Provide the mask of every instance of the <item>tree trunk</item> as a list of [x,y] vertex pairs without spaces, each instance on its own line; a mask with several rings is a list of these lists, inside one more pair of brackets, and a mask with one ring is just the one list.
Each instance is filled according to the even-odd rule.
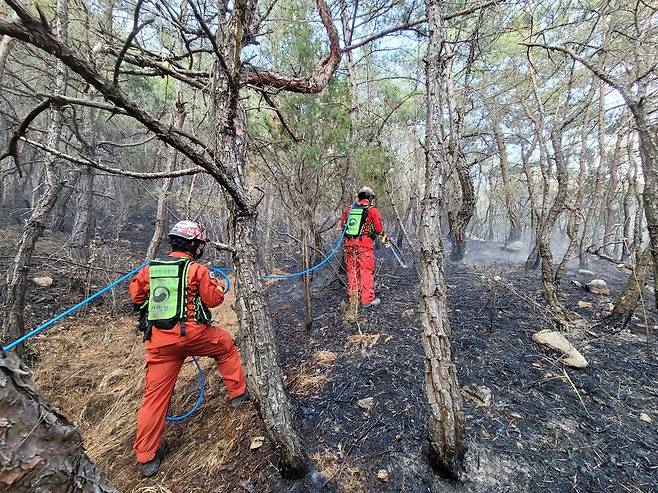
[[658,307],[658,124],[649,124],[645,109],[640,105],[631,105],[639,137],[641,161],[645,182],[643,197],[644,209],[650,241],[650,248],[653,260],[655,300],[656,307]]
[[235,248],[232,257],[238,281],[236,291],[236,310],[238,317],[241,348],[251,396],[264,422],[268,434],[278,455],[280,472],[286,477],[300,477],[306,473],[305,456],[291,417],[289,400],[284,387],[264,285],[262,279],[261,259],[257,239],[257,212],[250,204],[244,167],[246,152],[246,116],[239,104],[239,92],[240,54],[246,29],[251,23],[255,5],[247,2],[237,2],[229,15],[221,1],[219,7],[220,15],[225,17],[217,34],[217,45],[223,48],[224,63],[216,61],[213,73],[213,88],[212,93],[215,135],[215,152],[218,162],[227,168],[232,184],[239,194],[242,205],[233,199],[229,205],[231,215],[229,232],[230,242]]
[[566,324],[571,318],[571,314],[563,307],[558,298],[559,278],[556,277],[553,265],[553,258],[550,245],[553,228],[557,220],[565,207],[567,191],[568,170],[561,146],[562,146],[561,129],[552,131],[551,137],[556,165],[556,176],[558,184],[558,189],[552,205],[549,210],[543,225],[539,239],[539,251],[541,258],[543,292],[545,300],[556,322],[560,325]]
[[106,481],[104,474],[99,471],[84,451],[78,426],[70,422],[46,401],[32,381],[31,372],[14,353],[9,352],[0,354],[0,415],[3,421],[0,439],[0,490],[15,493],[67,493],[71,492],[100,493],[117,492]]
[[[147,249],[146,259],[151,260],[155,258],[158,248],[167,228],[168,209],[169,195],[171,191],[173,183],[173,178],[164,178],[162,189],[158,196],[154,233]],[[186,112],[181,97],[180,83],[177,83],[177,99],[175,106],[174,126],[178,128],[182,128],[186,117]],[[172,146],[169,149],[166,167],[167,171],[175,170],[178,153]]]
[[[585,109],[579,138],[580,142],[580,148],[578,157],[579,171],[576,188],[576,196],[573,204],[571,208],[567,224],[567,235],[569,239],[569,243],[555,274],[556,279],[560,279],[565,268],[578,244],[579,239],[578,235],[582,221],[582,206],[585,195],[585,183],[587,168],[586,163],[587,149],[588,111]],[[596,88],[596,81],[593,81],[586,101],[591,101],[594,95]]]
[[[29,267],[36,243],[43,231],[46,221],[56,202],[58,195],[64,184],[57,175],[56,162],[52,154],[46,154],[44,165],[44,182],[45,190],[26,223],[19,243],[13,265],[9,270],[7,276],[7,288],[4,309],[3,332],[2,336],[4,341],[9,341],[21,336],[24,330],[24,311]],[[62,124],[62,113],[59,107],[55,106],[50,108],[47,138],[47,144],[49,148],[58,149]],[[68,22],[68,11],[67,0],[58,0],[57,7],[56,29],[58,37],[65,42]],[[59,59],[56,66],[55,94],[65,94],[67,82],[67,68]]]
[[[89,244],[93,233],[94,222],[93,203],[94,177],[94,169],[87,166],[78,179],[78,194],[73,225],[71,235],[71,255],[74,261],[80,265],[88,265],[90,250]],[[84,123],[83,128],[87,153],[93,160],[96,156],[97,134],[95,126],[95,112],[93,108],[88,107],[84,109]],[[85,293],[88,275],[88,269],[77,267],[70,288]]]
[[490,106],[488,109],[492,124],[492,128],[498,152],[506,207],[510,223],[510,227],[506,242],[513,242],[519,240],[522,232],[522,222],[517,210],[515,198],[510,176],[508,158],[505,139],[496,110]]
[[50,218],[46,228],[56,232],[64,232],[67,214],[70,210],[70,203],[78,184],[80,178],[81,172],[77,170],[63,174],[62,179],[65,183],[65,185],[59,195],[51,213],[50,214]]
[[629,323],[634,313],[643,290],[652,269],[652,258],[650,249],[646,248],[643,252],[637,251],[636,264],[633,269],[622,292],[616,302],[612,313],[609,318],[615,322],[620,322],[626,325]]
[[602,240],[603,249],[603,253],[612,257],[614,246],[612,243],[615,241],[614,225],[615,211],[616,213],[615,201],[618,183],[618,172],[622,139],[621,132],[617,132],[614,150],[612,156],[608,161],[608,167],[609,181],[604,196],[604,204],[607,204],[602,210],[600,221],[604,226],[604,230]]
[[14,38],[7,36],[0,36],[0,80],[2,79],[8,58],[14,45],[16,40]]
[[24,227],[14,262],[7,274],[7,289],[4,308],[3,333],[3,342],[9,342],[23,335],[25,322],[24,320],[25,300],[30,262],[38,239],[42,234],[48,214],[52,209],[56,201],[58,194],[64,183],[56,181],[48,185],[48,189],[41,197],[39,202],[32,212]]
[[538,84],[537,75],[532,61],[530,52],[528,52],[528,71],[531,77],[534,99],[538,107],[537,116],[530,110],[526,104],[522,101],[523,107],[527,117],[533,122],[533,129],[539,150],[539,161],[542,180],[542,188],[541,203],[535,223],[535,243],[526,261],[525,266],[526,270],[534,270],[539,266],[541,259],[540,243],[545,227],[550,190],[550,178],[551,172],[548,157],[548,152],[543,133],[545,126],[545,114],[543,102],[538,93]]
[[632,177],[631,178],[632,169],[630,166],[629,168],[626,181],[626,188],[624,193],[622,205],[623,215],[622,243],[622,251],[621,258],[622,260],[627,258],[631,255],[630,246],[631,208],[632,201],[634,200],[631,183]]
[[591,224],[595,213],[600,207],[603,188],[603,172],[606,161],[605,120],[605,85],[603,81],[599,81],[599,89],[598,122],[597,136],[599,152],[599,161],[596,172],[594,191],[591,196],[591,200],[584,222],[582,234],[579,249],[579,260],[581,267],[585,267],[588,263],[587,253],[586,253],[590,239]]
[[[307,273],[303,275],[304,298],[305,304],[305,326],[307,330],[311,330],[313,323],[312,297],[311,294],[311,273]],[[310,258],[308,244],[309,246],[310,236],[308,226],[304,230],[301,241],[301,251],[303,262],[302,267],[305,272],[310,266]]]
[[643,198],[638,186],[638,182],[637,178],[638,172],[638,167],[636,161],[634,161],[634,165],[632,185],[634,196],[635,194],[635,213],[633,229],[633,249],[637,250],[637,249],[641,248],[643,229]]
[[246,370],[250,394],[259,411],[279,458],[278,466],[284,476],[299,477],[305,473],[304,455],[301,443],[292,423],[289,400],[284,387],[265,290],[261,277],[261,272],[258,264],[259,254],[256,241],[256,216],[235,210],[231,221],[233,234],[232,243],[236,250],[232,257],[239,281],[236,285],[236,308],[239,323],[242,355]]
[[424,351],[425,383],[430,409],[428,436],[431,451],[430,458],[432,465],[440,472],[453,479],[458,479],[462,471],[466,447],[464,441],[464,419],[451,346],[450,331],[447,310],[441,225],[441,211],[443,203],[446,157],[440,129],[441,121],[441,106],[445,64],[441,15],[442,5],[439,0],[426,0],[428,20],[429,42],[426,59],[427,104],[428,108],[426,132],[426,180],[419,232],[420,254],[420,289],[421,339]]
[[459,261],[463,259],[466,251],[465,232],[475,210],[476,200],[474,188],[469,168],[461,154],[457,159],[455,168],[457,172],[461,189],[461,204],[450,225],[450,230],[452,246],[450,257],[452,260]]

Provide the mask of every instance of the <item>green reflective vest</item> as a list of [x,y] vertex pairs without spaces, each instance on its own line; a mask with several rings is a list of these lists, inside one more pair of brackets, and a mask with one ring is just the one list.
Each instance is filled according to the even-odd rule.
[[186,317],[186,303],[187,275],[191,261],[186,258],[179,258],[170,257],[163,259],[156,259],[150,262],[149,269],[148,323],[159,329],[170,329],[181,321],[181,334],[184,335],[184,321]]

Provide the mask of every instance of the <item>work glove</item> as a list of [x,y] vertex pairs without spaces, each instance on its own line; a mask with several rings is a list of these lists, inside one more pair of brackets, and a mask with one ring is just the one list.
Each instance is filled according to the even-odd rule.
[[387,245],[389,242],[389,238],[386,234],[382,234],[381,236],[381,240],[384,245]]

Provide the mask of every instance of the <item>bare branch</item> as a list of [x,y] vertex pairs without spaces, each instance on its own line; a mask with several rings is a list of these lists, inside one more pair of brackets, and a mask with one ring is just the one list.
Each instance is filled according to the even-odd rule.
[[[126,116],[133,117],[129,112],[117,106],[95,101],[84,99],[58,95],[51,95],[41,94],[41,96],[49,98],[54,102],[63,106],[68,105],[76,105],[92,107],[108,111],[114,114],[118,114]],[[188,139],[201,147],[212,156],[213,154],[212,150],[208,148],[204,142],[194,135],[182,129],[175,127],[168,127],[168,130]]]
[[118,56],[115,62],[113,82],[115,86],[117,85],[120,71],[120,67],[124,57],[130,47],[133,40],[142,28],[154,22],[154,19],[149,20],[141,24],[138,24],[139,20],[139,15],[141,8],[141,6],[144,0],[138,0],[135,9],[133,24],[133,28],[126,40],[123,47]]
[[190,71],[186,71],[187,73],[169,67],[163,63],[159,63],[144,57],[128,55],[124,56],[126,62],[139,67],[155,69],[153,74],[142,74],[140,75],[157,76],[167,75],[189,85],[205,92],[208,92],[208,84],[200,81],[193,77],[209,79],[209,73],[202,73],[194,74]]
[[216,159],[208,159],[204,154],[206,148],[201,152],[181,139],[179,135],[158,119],[147,112],[136,102],[131,100],[121,89],[115,86],[66,44],[60,42],[26,7],[20,0],[4,0],[20,17],[20,22],[10,22],[0,18],[0,33],[11,36],[33,45],[55,56],[97,90],[109,101],[126,111],[126,114],[138,121],[148,129],[157,135],[159,139],[182,153],[194,163],[204,168],[224,187],[239,209],[249,212],[252,208],[248,194],[235,178],[232,171],[223,163]]
[[616,89],[629,104],[635,104],[626,85],[621,81],[606,72],[597,65],[566,47],[541,44],[537,43],[520,43],[521,45],[529,47],[529,48],[534,47],[542,48],[547,50],[560,52],[566,54],[583,65],[591,71],[599,78]]
[[21,136],[21,140],[28,144],[51,154],[57,157],[79,165],[91,167],[98,170],[117,175],[142,179],[152,179],[171,178],[192,175],[206,171],[199,166],[173,171],[154,172],[150,173],[137,172],[116,168],[112,168],[86,158],[73,156],[51,148],[38,142],[29,140]]
[[280,122],[286,131],[295,143],[299,143],[300,142],[299,138],[295,135],[289,127],[282,114],[269,94],[265,91],[261,91],[263,98],[276,114]]
[[227,244],[216,241],[210,241],[209,243],[216,249],[220,251],[228,251],[233,253],[236,251],[235,248]]
[[220,65],[225,74],[230,85],[234,88],[235,83],[232,75],[227,65],[223,55],[218,46],[215,37],[209,28],[203,17],[195,5],[194,0],[189,0],[188,4],[190,5],[196,19],[199,23],[210,42]]
[[[376,40],[384,37],[390,34],[406,30],[410,30],[417,26],[418,26],[427,22],[427,18],[423,16],[423,18],[393,26],[382,31],[362,39],[348,46],[344,47],[341,51],[344,52],[356,49]],[[472,6],[446,15],[442,17],[444,21],[467,15],[476,11],[490,6],[496,4],[501,3],[505,0],[490,0],[483,3]]]
[[44,111],[49,108],[53,101],[51,98],[47,98],[36,106],[13,132],[8,144],[7,149],[0,157],[0,162],[9,156],[13,157],[15,165],[20,177],[22,177],[22,172],[18,152],[18,141],[27,131],[30,124]]

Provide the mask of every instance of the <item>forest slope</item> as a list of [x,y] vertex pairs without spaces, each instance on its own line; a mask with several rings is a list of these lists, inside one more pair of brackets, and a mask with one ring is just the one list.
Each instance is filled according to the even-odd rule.
[[[259,448],[249,450],[254,438],[266,434],[252,404],[233,411],[210,359],[202,362],[208,376],[208,394],[200,412],[184,423],[169,425],[166,435],[172,448],[159,477],[141,480],[134,463],[131,447],[143,381],[143,350],[121,288],[115,292],[117,313],[107,301],[39,336],[31,347],[36,380],[49,399],[80,425],[89,452],[120,491],[131,492],[392,491],[626,491],[649,492],[658,490],[658,349],[655,311],[622,332],[591,325],[567,336],[590,362],[585,370],[563,368],[555,354],[542,350],[530,339],[533,333],[547,326],[537,272],[526,273],[511,254],[501,253],[495,246],[479,246],[478,259],[448,265],[449,302],[455,356],[461,385],[485,385],[492,393],[491,405],[484,408],[466,399],[465,406],[469,450],[465,480],[460,486],[440,481],[423,462],[426,415],[421,349],[418,335],[417,280],[413,269],[400,269],[387,251],[380,249],[377,277],[382,306],[360,312],[358,322],[345,322],[345,294],[328,269],[315,278],[315,324],[309,332],[304,328],[301,289],[298,281],[275,282],[269,289],[281,360],[294,405],[295,421],[317,471],[305,483],[282,481],[273,465],[274,455],[267,441]],[[609,299],[589,294],[569,280],[586,281],[592,276],[569,271],[563,284],[564,304],[577,311],[578,300],[593,302],[593,308],[579,310],[586,319],[598,320]],[[73,299],[56,281],[52,288],[33,290],[31,297],[31,323],[65,309]],[[171,405],[177,413],[189,408],[196,398],[197,384],[192,364],[186,364]],[[609,263],[594,261],[591,269],[610,284],[613,297],[619,292],[627,274]],[[231,330],[235,329],[230,296],[217,317]],[[50,260],[51,274],[65,277],[67,265]],[[137,261],[124,258],[126,271]],[[49,237],[51,252],[58,238]]]

